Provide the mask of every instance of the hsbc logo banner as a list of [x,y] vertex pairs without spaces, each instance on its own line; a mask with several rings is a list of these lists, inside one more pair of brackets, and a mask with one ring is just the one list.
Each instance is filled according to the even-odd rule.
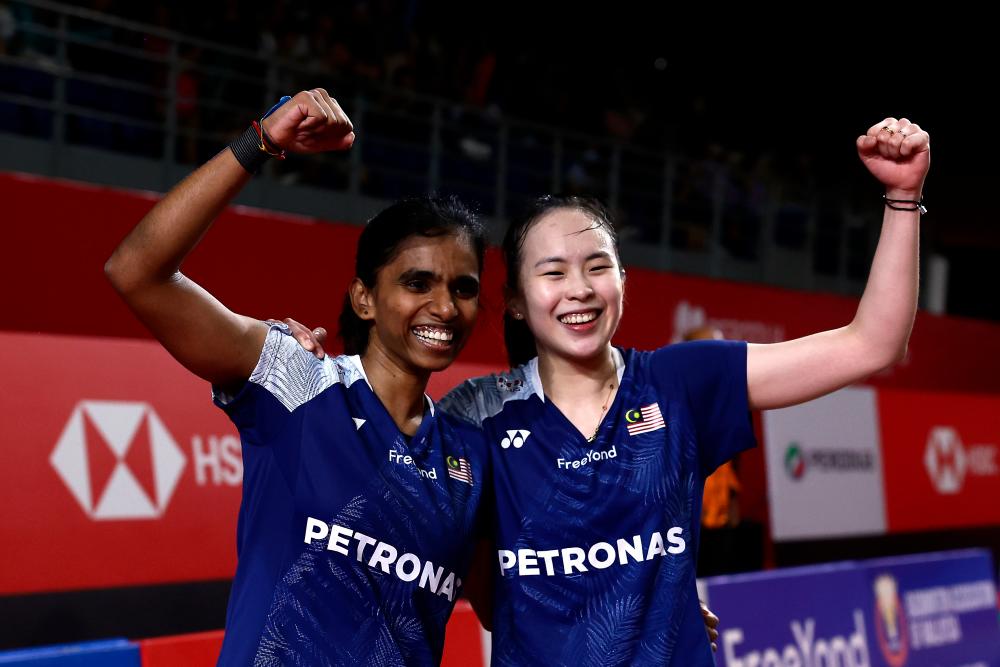
[[952,427],[937,426],[932,429],[928,437],[924,461],[929,476],[936,490],[942,494],[956,494],[961,492],[967,474],[985,477],[996,477],[1000,475],[997,463],[997,444],[980,444],[964,445],[957,430]]
[[879,422],[875,390],[861,387],[845,389],[802,405],[763,413],[763,428],[773,537],[777,540],[820,538],[880,533],[885,531],[885,515],[879,440]]
[[83,401],[74,410],[50,459],[51,464],[86,513],[93,519],[135,519],[156,518],[162,515],[178,482],[186,462],[185,456],[153,409],[148,404],[135,402]]
[[884,461],[888,526],[891,531],[902,531],[1000,524],[1000,456],[1000,398],[986,395],[943,394],[880,390],[879,405],[882,416],[882,444]]
[[0,376],[17,391],[0,391],[0,423],[6,464],[0,468],[0,500],[5,508],[0,525],[0,541],[4,546],[4,567],[0,569],[0,594],[228,578],[235,572],[235,534],[243,474],[239,438],[231,422],[211,401],[210,386],[181,368],[156,342],[0,333]]

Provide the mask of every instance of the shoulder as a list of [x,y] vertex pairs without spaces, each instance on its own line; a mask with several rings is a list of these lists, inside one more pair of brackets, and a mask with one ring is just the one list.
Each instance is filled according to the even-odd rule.
[[533,361],[506,372],[473,378],[463,382],[445,396],[439,403],[440,409],[453,416],[478,425],[501,412],[510,401],[526,400],[532,396],[542,394],[537,375],[537,361]]
[[649,366],[658,373],[664,372],[685,374],[705,372],[721,365],[725,366],[741,358],[745,361],[746,345],[745,341],[717,340],[701,340],[667,345],[653,351],[636,353],[643,364]]
[[318,359],[295,340],[284,325],[273,325],[268,333],[258,364],[248,381],[262,388],[279,400],[291,412],[335,384],[342,384],[347,387],[364,377],[354,359],[345,355]]

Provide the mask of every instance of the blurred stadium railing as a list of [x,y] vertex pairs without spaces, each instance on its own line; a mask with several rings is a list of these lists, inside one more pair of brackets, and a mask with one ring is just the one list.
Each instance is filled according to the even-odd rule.
[[860,293],[878,230],[878,210],[848,211],[840,194],[756,176],[720,157],[687,158],[516,119],[408,91],[345,80],[326,70],[311,68],[49,0],[18,0],[7,3],[8,33],[0,50],[0,168],[163,192],[226,143],[257,113],[285,93],[316,85],[331,88],[359,129],[356,148],[347,155],[327,155],[272,164],[244,195],[241,203],[359,223],[392,198],[424,192],[455,193],[478,203],[483,214],[501,221],[540,193],[567,192],[597,196],[615,212],[621,226],[625,261],[634,265],[746,281],[851,294]]

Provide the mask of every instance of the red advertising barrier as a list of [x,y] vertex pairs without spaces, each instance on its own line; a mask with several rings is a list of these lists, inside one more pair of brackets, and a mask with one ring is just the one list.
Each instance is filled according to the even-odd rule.
[[215,665],[220,654],[224,632],[221,630],[139,640],[139,647],[142,667],[175,667],[181,665],[188,667],[211,667]]
[[460,600],[456,605],[454,612],[448,622],[445,645],[442,660],[442,667],[481,667],[489,664],[489,634],[483,630],[470,604],[464,600]]
[[888,528],[890,532],[995,525],[1000,525],[1000,461],[997,456],[1000,445],[1000,397],[881,390],[878,395]]

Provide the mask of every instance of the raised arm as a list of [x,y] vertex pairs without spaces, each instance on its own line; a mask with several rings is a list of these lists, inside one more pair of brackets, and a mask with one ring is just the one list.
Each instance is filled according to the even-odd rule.
[[[251,176],[228,147],[173,188],[140,222],[119,245],[105,265],[105,274],[136,316],[182,365],[206,380],[223,385],[247,379],[254,368],[267,332],[264,323],[232,312],[208,292],[180,272],[181,264],[208,229],[214,219],[245,185]],[[337,103],[322,88],[301,92],[262,121],[272,150],[307,153],[349,149],[354,139],[352,124]]]
[[868,170],[884,185],[887,199],[880,237],[865,290],[854,318],[847,326],[784,342],[764,345],[753,344],[748,347],[747,372],[749,402],[753,409],[773,409],[808,401],[862,379],[901,360],[905,353],[916,310],[918,291],[918,262],[919,214],[917,202],[921,199],[923,185],[930,161],[929,135],[907,119],[886,118],[857,139],[858,154]]

